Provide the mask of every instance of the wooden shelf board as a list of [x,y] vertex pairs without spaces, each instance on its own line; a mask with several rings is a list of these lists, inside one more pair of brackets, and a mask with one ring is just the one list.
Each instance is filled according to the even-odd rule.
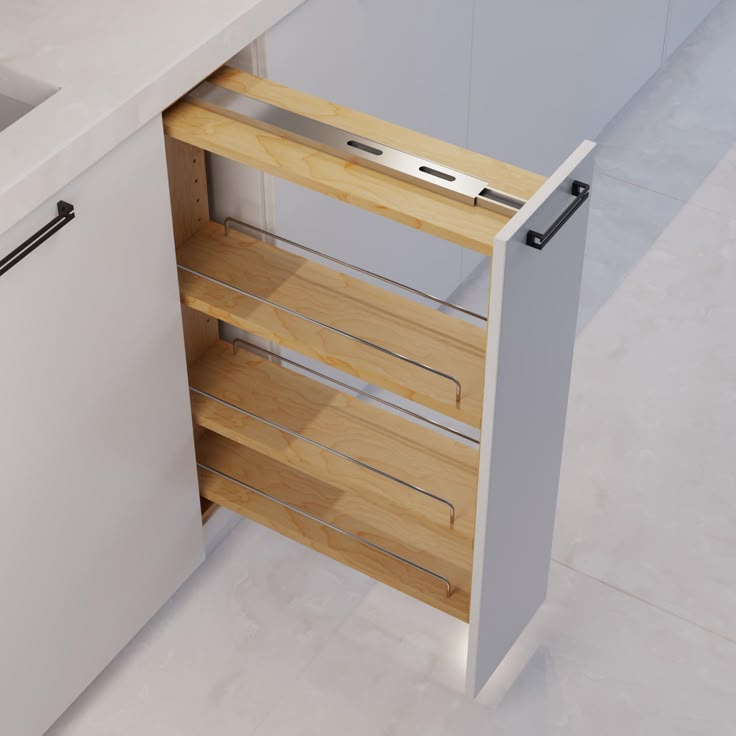
[[[275,134],[185,101],[180,101],[164,113],[164,131],[169,137],[239,162],[486,255],[491,255],[495,236],[508,221],[509,217],[480,207],[466,204]],[[234,69],[223,68],[211,78],[214,83],[383,143],[482,178],[492,186],[527,199],[545,182],[543,177],[363,114]]]
[[227,237],[222,227],[212,223],[197,233],[177,253],[179,263],[335,327],[458,377],[463,390],[460,408],[455,405],[455,388],[453,382],[277,309],[196,276],[180,270],[180,287],[182,304],[319,360],[337,369],[384,388],[478,428],[480,424],[484,372],[485,330],[324,266],[231,230]]
[[[217,342],[190,369],[190,385],[331,448],[447,499],[456,507],[456,518],[450,538],[466,540],[471,545],[474,532],[477,485],[478,451],[427,428],[244,350],[234,354],[229,342]],[[400,513],[416,516],[438,524],[443,530],[448,528],[449,510],[445,505],[313,445],[201,395],[192,394],[192,409],[195,423],[322,481],[338,485],[356,495],[390,504]]]
[[347,131],[447,166],[484,180],[496,188],[523,199],[528,199],[546,182],[546,177],[492,158],[334,103],[312,95],[292,89],[273,81],[230,67],[222,66],[208,80],[217,85]]
[[451,543],[434,529],[394,514],[383,506],[353,498],[344,490],[317,480],[209,431],[197,442],[198,461],[339,527],[448,578],[453,586],[453,593],[448,598],[442,582],[430,576],[283,506],[203,469],[199,470],[200,493],[202,497],[231,510],[419,599],[464,621],[468,621],[471,572],[468,555],[458,555],[458,545]]

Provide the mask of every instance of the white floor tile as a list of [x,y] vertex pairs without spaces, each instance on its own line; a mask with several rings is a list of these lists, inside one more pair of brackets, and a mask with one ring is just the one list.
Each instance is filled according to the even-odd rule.
[[616,177],[686,201],[736,140],[736,57],[736,0],[725,0],[686,43],[622,110],[599,136],[598,164],[602,170]]
[[733,146],[690,199],[690,203],[731,216],[736,216],[736,146]]
[[554,549],[556,559],[736,640],[736,391],[736,220],[688,204],[577,343],[574,365]]
[[189,581],[53,727],[47,736],[203,736],[245,736],[259,724],[374,583],[370,579],[251,522],[241,524],[235,529]]
[[365,647],[378,654],[386,667],[395,664],[402,669],[422,674],[433,681],[459,693],[464,692],[468,631],[467,624],[432,608],[394,589],[382,584],[376,584],[341,626],[339,631],[340,639]]
[[554,565],[548,601],[497,674],[474,703],[443,682],[461,653],[460,626],[436,618],[422,604],[404,603],[389,595],[371,593],[286,693],[284,699],[256,731],[257,736],[310,735],[427,736],[458,734],[601,736],[626,734],[646,736],[727,736],[736,717],[736,646],[574,571]]
[[660,235],[682,206],[680,201],[607,176],[601,169],[597,168],[593,181],[590,212],[578,320],[578,331],[582,330],[600,308],[611,296]]

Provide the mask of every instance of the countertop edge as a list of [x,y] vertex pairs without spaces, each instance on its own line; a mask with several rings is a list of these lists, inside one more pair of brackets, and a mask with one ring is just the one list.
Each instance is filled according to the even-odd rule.
[[205,77],[263,34],[301,4],[305,0],[268,0],[246,9],[244,13],[213,35],[203,40],[202,44],[183,58],[174,61],[157,76],[83,129],[60,150],[37,164],[0,194],[0,234],[5,232],[160,113]]

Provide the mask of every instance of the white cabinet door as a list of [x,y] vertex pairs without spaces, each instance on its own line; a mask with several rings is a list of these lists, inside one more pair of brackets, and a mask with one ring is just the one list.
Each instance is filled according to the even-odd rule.
[[[546,593],[565,423],[590,197],[573,197],[571,192],[576,179],[590,185],[593,170],[592,143],[582,143],[495,238],[493,252],[487,350],[487,360],[482,423],[471,602],[467,678],[468,693],[473,696],[478,693],[545,598]],[[542,251],[525,244],[529,229],[544,233],[570,208],[570,216]]]
[[[260,72],[269,79],[459,145],[466,146],[473,0],[404,0],[309,0],[268,32],[265,41],[266,68]],[[278,233],[439,296],[446,297],[460,283],[463,249],[418,232],[278,179],[273,183],[275,220]]]
[[0,278],[0,503],[0,721],[3,734],[34,736],[42,734],[202,561],[203,551],[181,323],[161,123],[155,119],[0,238],[0,259],[55,216],[57,199],[74,204],[77,217]]

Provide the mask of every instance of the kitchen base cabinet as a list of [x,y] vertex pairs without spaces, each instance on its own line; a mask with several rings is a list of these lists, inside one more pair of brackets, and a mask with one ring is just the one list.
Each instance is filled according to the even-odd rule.
[[[585,141],[548,179],[235,69],[222,68],[199,90],[164,113],[171,196],[201,496],[355,568],[469,624],[467,691],[476,695],[545,598],[589,203],[593,144]],[[282,250],[278,239],[233,221],[210,223],[204,159],[206,151],[281,178],[295,185],[492,258],[488,316],[446,314],[387,289],[382,281],[320,259],[298,244]],[[367,382],[414,401],[411,412],[371,401],[313,368],[338,369],[358,388]],[[357,160],[348,147],[379,157],[391,147],[423,159],[408,176]],[[428,176],[455,183],[464,173],[485,184],[471,200],[426,185]],[[344,152],[302,133],[316,121],[349,133]],[[221,341],[217,321],[245,331],[246,339]],[[298,132],[274,121],[293,119],[300,115]],[[481,197],[494,199],[489,207],[480,206]],[[254,108],[264,113],[256,117],[242,111]]]
[[688,37],[720,2],[720,0],[699,0],[699,2],[692,2],[692,0],[670,0],[663,60],[667,59]]
[[[203,560],[203,547],[170,216],[161,121],[157,117],[0,238],[0,303],[0,342],[3,358],[0,385],[0,495],[5,512],[0,520],[0,721],[3,734],[37,736],[44,732]],[[58,219],[57,200],[73,205],[72,217]]]

